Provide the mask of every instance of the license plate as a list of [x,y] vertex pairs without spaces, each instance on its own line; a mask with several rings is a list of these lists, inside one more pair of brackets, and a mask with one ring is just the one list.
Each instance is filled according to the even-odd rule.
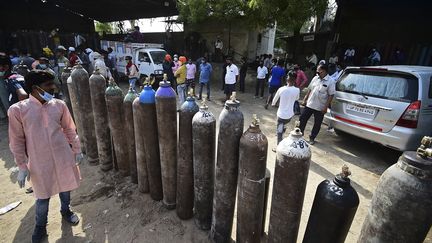
[[373,114],[374,116],[376,111],[375,109],[367,108],[355,105],[349,104],[347,104],[346,109],[352,111],[369,115],[373,116]]

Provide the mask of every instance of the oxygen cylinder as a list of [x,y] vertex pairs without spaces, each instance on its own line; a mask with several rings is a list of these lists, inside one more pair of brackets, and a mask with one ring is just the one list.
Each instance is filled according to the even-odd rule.
[[61,88],[63,95],[63,99],[65,102],[72,116],[73,117],[74,117],[73,110],[71,104],[67,82],[67,79],[70,77],[71,73],[71,69],[70,67],[66,67],[63,71],[60,78],[61,78]]
[[96,137],[95,132],[94,117],[92,108],[89,81],[89,76],[86,70],[79,64],[72,69],[71,76],[73,83],[76,83],[78,93],[75,94],[78,98],[79,111],[81,118],[82,134],[84,138],[86,150],[87,159],[89,163],[94,165],[98,163],[98,154]]
[[104,77],[96,70],[89,78],[91,98],[94,115],[94,119],[95,129],[97,144],[100,166],[101,170],[106,171],[111,170],[113,167],[112,149],[111,138],[108,122],[108,118],[105,97],[106,81]]
[[[132,104],[137,97],[138,96],[135,90],[131,86],[123,101],[123,105],[125,130],[125,134],[127,137],[128,157],[130,174],[131,178],[131,182],[136,184],[138,183],[137,174],[137,167],[136,152],[135,145],[136,147],[135,139],[134,122],[133,109]],[[138,125],[137,128],[138,130]]]
[[192,95],[192,91],[190,91],[188,96],[180,108],[179,117],[179,136],[177,170],[177,204],[176,209],[178,217],[182,219],[190,219],[193,215],[193,199],[194,195],[193,180],[193,163],[192,130],[192,120],[194,115],[198,112],[199,108],[195,101],[194,97]]
[[226,101],[223,109],[219,117],[219,128],[217,152],[217,159],[215,173],[215,180],[213,204],[212,226],[210,236],[213,241],[217,242],[229,242],[231,239],[231,234],[236,197],[238,172],[239,154],[239,145],[243,132],[244,120],[243,115],[239,108],[241,103],[237,99],[234,91],[231,99]]
[[239,180],[237,208],[237,216],[236,241],[240,243],[259,243],[261,236],[264,200],[266,175],[266,166],[268,143],[266,136],[261,131],[259,127],[259,122],[255,114],[253,121],[249,128],[242,136],[240,140],[239,171]]
[[120,172],[123,176],[129,175],[130,169],[129,170],[127,141],[129,138],[125,135],[124,123],[123,100],[123,94],[121,89],[117,85],[111,77],[108,87],[105,92],[105,97],[107,108],[109,124],[110,129],[113,140],[115,159],[117,163],[117,167]]
[[211,226],[212,216],[212,210],[214,183],[215,136],[216,122],[215,118],[212,113],[208,111],[208,107],[205,103],[205,98],[199,110],[194,116],[192,120],[193,159],[194,187],[194,213],[195,223],[201,230],[209,230]]
[[167,209],[174,209],[176,205],[177,171],[177,121],[176,98],[176,92],[171,88],[171,84],[167,80],[164,74],[164,80],[160,82],[160,86],[156,92],[156,104],[157,120],[159,139],[160,158],[162,177],[163,199],[163,203]]
[[363,224],[358,243],[386,242],[399,243],[407,242],[414,243],[420,243],[424,241],[432,225],[432,137],[424,137],[421,142],[421,145],[417,152],[411,151],[404,152],[397,162],[386,170],[380,178],[377,187],[373,196],[368,214]]
[[84,136],[83,135],[83,131],[81,118],[81,114],[79,110],[79,102],[77,94],[78,94],[76,83],[73,82],[72,77],[69,76],[67,80],[67,84],[69,93],[69,96],[71,100],[71,105],[73,112],[74,116],[74,120],[76,125],[77,130],[81,146],[81,150],[85,153],[86,153]]
[[272,196],[272,201],[270,213],[268,240],[269,243],[295,243],[297,238],[301,215],[311,156],[311,151],[308,143],[303,139],[302,134],[299,128],[295,128],[288,137],[282,140],[277,147],[276,152],[277,152]]
[[[139,104],[142,110],[142,118],[143,122],[140,123],[141,128],[139,130],[143,131],[142,135],[143,139],[145,155],[145,160],[147,165],[148,185],[151,197],[155,200],[163,200],[163,195],[161,173],[161,169],[159,147],[159,142],[158,135],[156,111],[155,100],[155,92],[150,85],[146,85],[142,91],[139,98]],[[145,169],[138,171],[138,181],[140,184],[140,178],[145,178],[139,174]]]
[[143,113],[142,108],[139,101],[139,96],[133,102],[132,106],[133,112],[134,130],[136,163],[137,173],[137,178],[138,188],[140,192],[145,193],[149,192],[149,186],[147,166],[147,162],[145,157],[146,153],[144,145],[144,133],[147,132],[140,128],[145,122]]
[[347,177],[351,174],[346,164],[342,168],[342,173],[336,175],[333,180],[325,180],[318,185],[303,241],[303,243],[344,243],[359,204],[359,198],[357,193],[354,188],[350,185],[350,179]]

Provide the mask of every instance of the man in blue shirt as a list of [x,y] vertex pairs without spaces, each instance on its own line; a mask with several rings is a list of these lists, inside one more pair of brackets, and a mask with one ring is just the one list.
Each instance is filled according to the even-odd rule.
[[265,106],[265,109],[268,109],[268,106],[272,101],[274,95],[281,86],[283,78],[284,78],[285,74],[285,70],[282,68],[283,64],[283,60],[279,60],[276,66],[273,67],[271,71],[271,77],[269,81],[269,95]]
[[6,112],[8,110],[9,106],[23,99],[27,98],[27,93],[23,90],[24,84],[24,77],[18,74],[11,72],[12,63],[8,56],[0,55],[0,81],[1,81],[0,85],[2,86],[0,89],[0,99],[2,107],[5,110],[2,112]]
[[210,80],[212,71],[212,67],[210,63],[209,64],[204,56],[201,61],[201,63],[199,67],[200,75],[199,81],[200,85],[199,97],[198,100],[201,100],[202,98],[202,94],[203,86],[206,86],[207,94],[207,100],[210,100]]

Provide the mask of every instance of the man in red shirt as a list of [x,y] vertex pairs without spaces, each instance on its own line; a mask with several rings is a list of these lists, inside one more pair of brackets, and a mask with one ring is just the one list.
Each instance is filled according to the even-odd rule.
[[74,47],[69,47],[69,62],[72,67],[79,63],[81,63],[81,61],[75,51],[76,51]]
[[[308,81],[308,79],[304,72],[304,71],[301,70],[299,65],[297,64],[295,64],[293,68],[294,68],[294,72],[295,72],[297,76],[295,82],[295,87],[299,88],[301,93],[305,86],[306,88]],[[300,106],[298,101],[295,101],[294,106],[294,111],[295,115],[300,115]]]

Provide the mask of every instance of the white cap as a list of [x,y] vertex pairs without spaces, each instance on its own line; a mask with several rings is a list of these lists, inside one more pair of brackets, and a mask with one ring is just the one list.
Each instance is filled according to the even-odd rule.
[[76,48],[72,47],[67,48],[70,50],[68,51],[72,51],[71,52],[76,50],[74,49]]
[[57,49],[66,51],[66,48],[64,46],[60,45],[57,47]]
[[87,48],[85,49],[86,53],[90,53],[94,51],[90,48]]

